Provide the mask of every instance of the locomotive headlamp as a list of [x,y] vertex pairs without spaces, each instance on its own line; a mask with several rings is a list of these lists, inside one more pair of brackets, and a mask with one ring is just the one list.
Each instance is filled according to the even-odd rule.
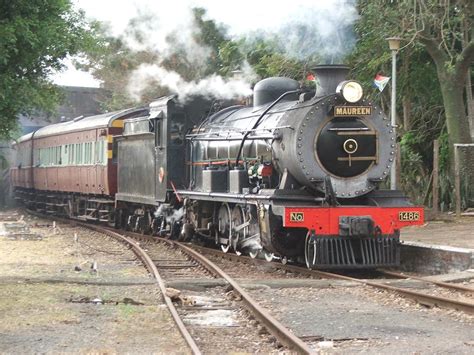
[[363,91],[362,87],[358,82],[354,81],[344,81],[339,84],[336,90],[336,92],[344,98],[347,102],[351,103],[355,103],[357,102],[361,99],[363,95]]

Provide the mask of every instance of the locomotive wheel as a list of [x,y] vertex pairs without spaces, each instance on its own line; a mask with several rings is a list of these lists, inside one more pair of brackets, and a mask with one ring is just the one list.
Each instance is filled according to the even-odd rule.
[[[217,231],[218,241],[220,245],[223,252],[226,253],[230,250],[231,246],[231,236],[232,228],[231,211],[229,206],[226,202],[220,206],[218,213],[218,226]],[[226,240],[227,244],[222,244],[222,239]]]
[[236,205],[232,211],[232,227],[231,244],[236,254],[240,256],[242,254],[238,247],[240,242],[246,238],[248,234],[248,225],[238,230],[235,229],[240,227],[246,222],[245,213],[241,205]]
[[316,262],[316,244],[315,235],[310,232],[308,232],[305,241],[305,260],[307,268],[310,269],[314,268],[314,266]]

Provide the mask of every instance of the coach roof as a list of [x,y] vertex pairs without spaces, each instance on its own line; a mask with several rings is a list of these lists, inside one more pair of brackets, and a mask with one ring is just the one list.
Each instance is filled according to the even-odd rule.
[[41,128],[34,133],[34,138],[44,137],[78,131],[101,128],[110,127],[112,126],[113,121],[122,118],[135,117],[141,113],[147,114],[147,109],[143,108],[132,108],[98,115],[81,118],[80,117],[73,120],[50,125]]

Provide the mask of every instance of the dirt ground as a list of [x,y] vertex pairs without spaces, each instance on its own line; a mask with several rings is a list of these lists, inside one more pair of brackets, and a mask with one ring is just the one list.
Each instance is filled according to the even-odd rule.
[[31,226],[30,233],[36,235],[38,240],[11,239],[8,235],[0,235],[0,312],[2,321],[0,325],[0,354],[46,353],[189,353],[187,348],[176,328],[156,286],[143,267],[136,262],[133,253],[116,242],[102,237],[86,229],[61,225],[54,230],[49,221],[26,217],[25,221]]
[[404,228],[401,232],[401,239],[405,241],[413,241],[427,244],[442,245],[464,248],[473,249],[474,251],[474,217],[462,217],[458,219],[451,218],[447,219],[430,221],[419,227],[412,227]]
[[349,287],[273,289],[264,288],[251,291],[252,295],[266,308],[270,309],[273,315],[296,334],[304,339],[316,339],[310,346],[321,354],[474,354],[474,346],[473,317],[454,311],[448,311],[435,308],[429,309],[390,293],[375,291],[368,287]]

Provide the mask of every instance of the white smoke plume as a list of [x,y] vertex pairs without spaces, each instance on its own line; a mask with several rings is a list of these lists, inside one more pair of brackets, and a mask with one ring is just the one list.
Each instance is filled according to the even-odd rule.
[[[230,34],[237,37],[244,36],[248,37],[259,36],[276,40],[285,50],[286,55],[303,60],[309,57],[320,57],[325,63],[341,61],[345,55],[349,53],[355,44],[355,36],[353,30],[353,26],[358,17],[355,0],[318,0],[314,1],[300,0],[285,1],[279,0],[271,2],[258,2],[247,0],[241,0],[239,4],[248,6],[240,6],[227,11],[222,11],[222,6],[211,6],[207,9],[208,17],[224,23],[228,26]],[[226,2],[222,2],[226,7]]]
[[168,71],[156,64],[142,64],[139,68],[132,73],[128,88],[130,94],[135,100],[139,100],[143,91],[148,87],[154,83],[168,88],[171,92],[179,94],[179,101],[185,101],[192,95],[210,96],[220,99],[229,99],[251,95],[252,91],[248,82],[242,79],[226,79],[215,74],[198,81],[193,81],[187,82],[177,73],[173,71]]
[[[255,75],[245,75],[239,80],[227,80],[216,75],[196,81],[186,82],[176,73],[164,70],[162,63],[164,59],[177,54],[194,68],[203,67],[210,55],[210,49],[195,40],[200,31],[194,20],[192,7],[203,7],[206,11],[206,18],[225,25],[229,35],[236,39],[243,37],[249,38],[262,37],[276,41],[288,56],[302,60],[316,58],[323,63],[338,63],[355,45],[355,37],[351,28],[358,17],[355,0],[318,0],[310,2],[306,0],[294,0],[290,2],[281,0],[268,1],[243,0],[231,3],[220,0],[174,0],[170,2],[151,0],[100,0],[77,0],[79,7],[85,8],[87,14],[95,14],[98,19],[110,20],[114,34],[122,34],[132,48],[138,50],[151,50],[157,53],[158,60],[153,64],[141,66],[132,74],[129,87],[131,94],[137,99],[146,87],[146,83],[156,83],[182,95],[190,95],[194,93],[209,94],[219,97],[228,98],[232,95],[241,96],[247,95]],[[125,25],[134,19],[146,18],[146,21],[137,20],[133,23],[134,31],[126,30]]]
[[[125,29],[123,37],[128,45],[133,49],[138,51],[145,50],[154,52],[159,54],[162,59],[168,58],[175,54],[185,54],[186,60],[193,65],[199,66],[207,60],[211,52],[209,48],[197,42],[196,39],[200,33],[200,29],[197,25],[191,7],[178,5],[175,7],[169,7],[163,15],[163,10],[155,12],[153,8],[146,6],[138,11],[138,15],[130,21],[130,26]],[[169,17],[174,20],[169,22]]]

